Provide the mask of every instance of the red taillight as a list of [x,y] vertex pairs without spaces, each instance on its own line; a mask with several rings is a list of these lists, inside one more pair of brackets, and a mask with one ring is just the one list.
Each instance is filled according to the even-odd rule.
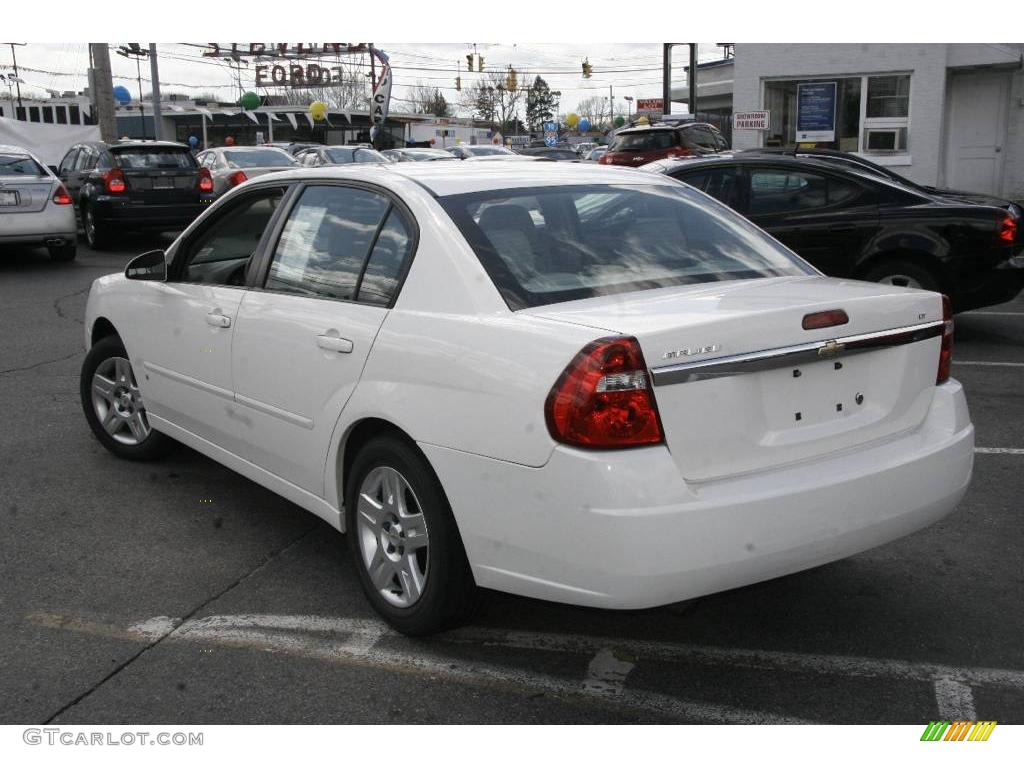
[[612,164],[612,159],[607,153],[597,160],[599,164]]
[[936,383],[941,384],[948,380],[951,372],[954,326],[949,296],[942,295],[944,327],[941,344]]
[[104,188],[109,193],[116,194],[123,193],[126,189],[126,181],[122,170],[114,168],[108,171],[103,175]]
[[63,185],[61,185],[57,190],[52,198],[54,203],[58,205],[69,205],[73,202],[71,197]]
[[1014,242],[1016,238],[1018,223],[1015,217],[1007,214],[1002,220],[998,236],[1000,240],[1010,243]]
[[208,168],[199,168],[198,173],[198,188],[200,192],[212,192],[214,188],[214,184],[211,173]]
[[668,159],[679,157],[686,157],[694,155],[694,150],[687,148],[678,148],[671,151],[671,153],[667,155]]
[[835,309],[826,311],[811,313],[804,316],[802,322],[802,329],[809,330],[830,327],[847,324],[849,320],[847,313],[841,309]]
[[646,367],[638,342],[632,338],[615,337],[594,341],[581,350],[563,372],[549,394],[545,404],[545,416],[549,432],[556,441],[588,448],[616,448],[661,443],[663,438],[656,404],[650,388]]
[[233,187],[247,181],[247,176],[243,171],[239,170],[231,174],[228,178],[228,182],[229,186]]

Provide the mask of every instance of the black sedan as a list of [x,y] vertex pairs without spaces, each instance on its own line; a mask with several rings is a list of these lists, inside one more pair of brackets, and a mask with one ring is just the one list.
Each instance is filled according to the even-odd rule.
[[1005,208],[942,196],[889,181],[878,176],[822,160],[789,156],[741,153],[733,156],[658,161],[642,167],[647,170],[668,174],[713,196],[751,220],[828,275],[854,278],[939,291],[950,296],[957,312],[1012,300],[1024,286],[1024,259],[1014,256],[1020,249],[1017,238],[1021,218]]

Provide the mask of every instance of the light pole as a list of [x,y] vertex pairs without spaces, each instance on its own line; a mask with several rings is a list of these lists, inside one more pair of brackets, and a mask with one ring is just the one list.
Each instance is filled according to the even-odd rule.
[[138,43],[131,43],[127,46],[119,46],[116,53],[126,58],[135,58],[137,65],[137,78],[140,103],[139,107],[142,126],[143,140],[148,137],[145,125],[145,118],[143,102],[143,95],[141,81],[141,60],[149,58],[149,51],[140,47]]
[[627,125],[631,120],[631,109],[634,97],[628,95],[623,97],[627,102]]

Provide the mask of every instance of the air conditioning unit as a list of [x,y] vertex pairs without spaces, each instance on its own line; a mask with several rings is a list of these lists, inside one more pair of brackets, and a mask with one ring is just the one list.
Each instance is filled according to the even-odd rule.
[[907,128],[892,127],[890,128],[867,128],[864,147],[866,152],[883,153],[894,153],[906,151],[906,140]]

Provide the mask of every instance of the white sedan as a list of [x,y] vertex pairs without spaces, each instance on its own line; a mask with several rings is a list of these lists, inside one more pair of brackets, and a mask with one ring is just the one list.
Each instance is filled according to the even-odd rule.
[[224,195],[164,252],[143,253],[120,274],[97,279],[88,298],[81,390],[86,418],[100,442],[127,459],[154,459],[179,440],[348,532],[352,555],[368,598],[388,622],[407,634],[429,633],[465,618],[477,586],[571,604],[621,609],[651,607],[745,585],[842,558],[917,530],[952,511],[967,489],[973,462],[973,431],[961,385],[949,377],[953,328],[947,301],[937,293],[824,277],[774,240],[713,199],[663,176],[595,166],[409,163],[294,170],[260,177]]

